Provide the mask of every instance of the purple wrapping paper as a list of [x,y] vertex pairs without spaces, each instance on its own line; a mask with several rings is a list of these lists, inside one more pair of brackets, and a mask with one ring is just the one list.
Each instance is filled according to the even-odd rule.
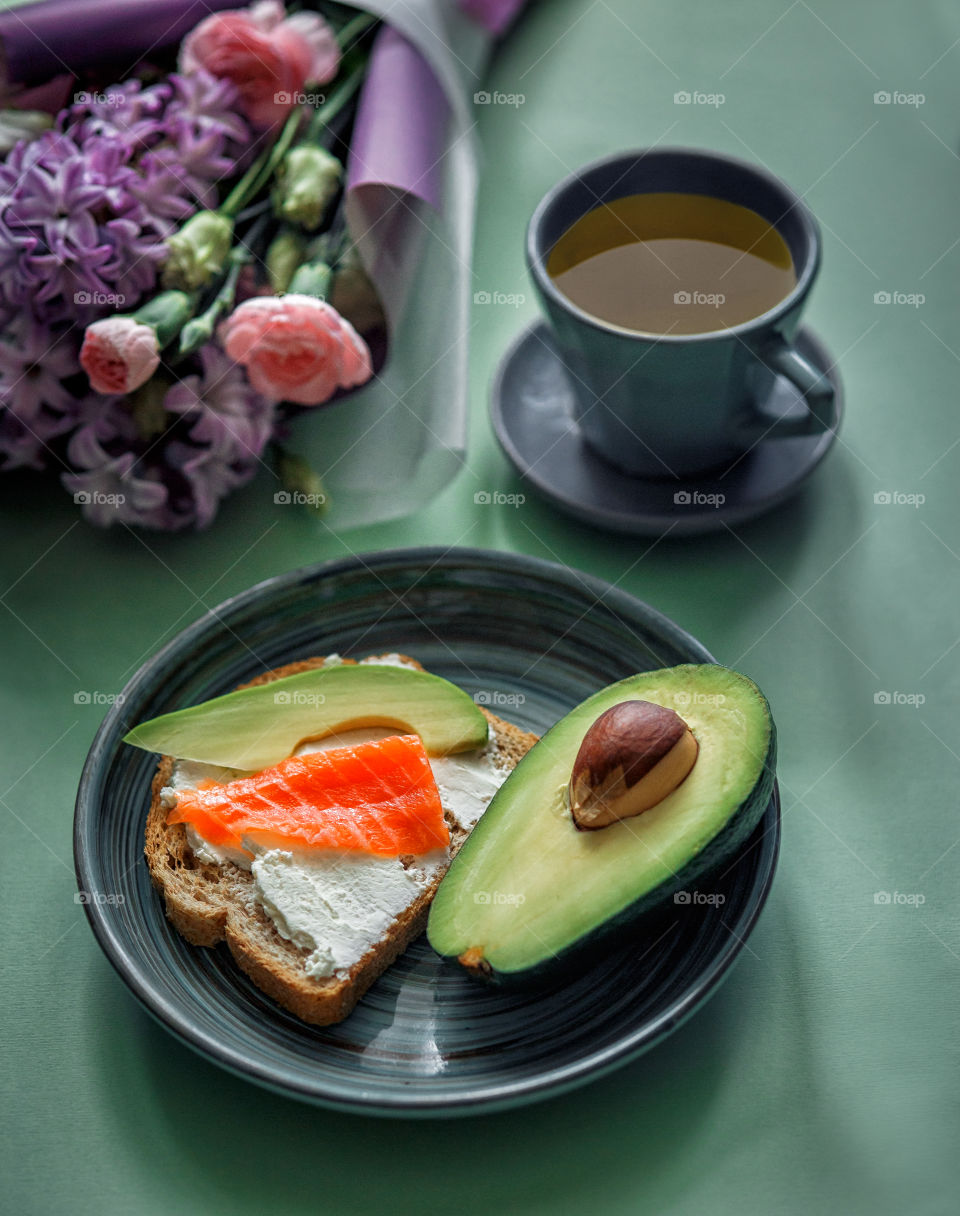
[[417,196],[438,210],[441,204],[439,169],[449,112],[447,101],[434,74],[418,50],[399,33],[387,26],[378,36],[358,108],[349,158],[347,184],[350,191],[369,185],[387,186]]
[[237,0],[125,0],[121,8],[108,0],[40,0],[36,3],[0,12],[0,36],[5,74],[4,85],[34,84],[63,72],[73,72],[103,63],[115,62],[131,66],[151,51],[177,43],[211,11],[243,7]]

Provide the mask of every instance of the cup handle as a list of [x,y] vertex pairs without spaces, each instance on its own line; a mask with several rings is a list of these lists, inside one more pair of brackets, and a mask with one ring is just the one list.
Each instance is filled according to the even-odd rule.
[[788,379],[803,397],[807,408],[803,415],[783,417],[765,409],[763,403],[754,403],[751,422],[759,433],[767,437],[805,436],[821,433],[831,428],[836,422],[835,391],[828,377],[812,364],[782,337],[775,335],[760,353],[761,360],[771,371]]

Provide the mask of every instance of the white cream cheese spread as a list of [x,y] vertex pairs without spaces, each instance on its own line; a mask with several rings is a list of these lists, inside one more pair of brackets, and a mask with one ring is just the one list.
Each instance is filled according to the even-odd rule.
[[397,653],[388,653],[381,656],[370,657],[360,660],[360,665],[374,665],[404,667],[414,667],[414,665],[406,661]]
[[426,885],[422,873],[405,869],[399,858],[381,858],[341,852],[316,855],[273,849],[255,855],[252,865],[258,899],[281,935],[308,953],[305,962],[307,974],[321,979],[350,969],[381,938],[398,915],[403,912]]

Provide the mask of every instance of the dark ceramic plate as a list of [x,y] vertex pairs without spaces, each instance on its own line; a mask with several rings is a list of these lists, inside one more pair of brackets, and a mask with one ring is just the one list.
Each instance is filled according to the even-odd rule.
[[348,1020],[331,1028],[312,1028],[284,1012],[251,985],[224,948],[192,948],[168,925],[142,859],[142,839],[155,758],[120,742],[128,724],[223,693],[265,669],[314,654],[407,652],[538,734],[597,688],[639,670],[711,658],[699,643],[650,607],[599,579],[529,557],[464,549],[408,549],[340,560],[273,578],[228,601],[184,631],[139,670],[100,727],[81,777],[75,821],[75,855],[79,889],[119,898],[85,903],[96,938],[115,968],[149,1012],[180,1039],[220,1065],[275,1090],[333,1107],[368,1113],[418,1115],[497,1109],[564,1091],[626,1062],[671,1032],[715,990],[756,922],[773,878],[779,842],[779,808],[775,797],[741,856],[711,882],[723,905],[672,907],[664,923],[602,960],[574,982],[523,997],[483,988],[440,960],[422,938],[378,981]]

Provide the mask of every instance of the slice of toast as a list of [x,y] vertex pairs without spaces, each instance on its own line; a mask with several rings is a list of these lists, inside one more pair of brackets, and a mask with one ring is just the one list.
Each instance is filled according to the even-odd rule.
[[[369,987],[425,928],[429,907],[444,872],[422,891],[393,922],[383,936],[343,977],[314,978],[305,971],[307,952],[282,937],[257,900],[252,873],[230,863],[208,863],[195,856],[189,845],[184,824],[166,824],[168,811],[161,801],[161,790],[169,784],[176,760],[163,756],[153,781],[145,834],[145,855],[153,883],[163,895],[167,917],[179,932],[195,946],[213,946],[224,940],[239,966],[259,988],[300,1019],[319,1026],[335,1023],[346,1017]],[[512,769],[538,737],[483,710],[491,728],[491,744],[498,767]],[[319,657],[293,663],[264,674],[242,687],[257,685],[324,665],[325,659]],[[469,833],[449,822],[451,859]],[[400,655],[401,660],[419,668],[418,662]]]

